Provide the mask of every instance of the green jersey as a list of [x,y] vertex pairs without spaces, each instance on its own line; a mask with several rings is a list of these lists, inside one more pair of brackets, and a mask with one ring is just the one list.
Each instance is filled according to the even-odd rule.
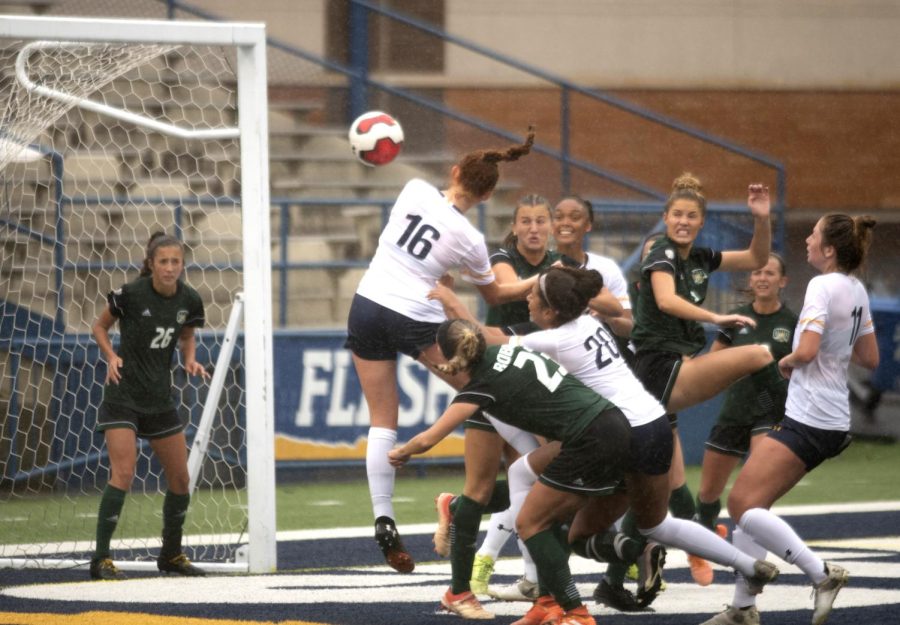
[[120,345],[117,353],[122,360],[121,379],[118,384],[106,384],[103,400],[110,404],[124,406],[143,413],[163,412],[174,408],[171,392],[171,364],[174,351],[183,327],[202,327],[206,318],[201,298],[195,290],[179,281],[175,294],[170,297],[162,296],[153,289],[151,276],[139,278],[108,294],[108,303],[111,313],[119,320],[120,334]]
[[707,292],[710,274],[721,265],[722,252],[702,247],[692,247],[687,258],[683,259],[678,255],[676,245],[667,237],[663,237],[655,243],[642,264],[637,303],[635,307],[632,339],[638,351],[647,350],[669,351],[692,356],[705,346],[706,338],[703,326],[699,322],[686,320],[664,313],[658,307],[651,287],[651,273],[661,271],[674,276],[676,294],[692,304],[699,306],[704,302]]
[[[792,351],[793,335],[799,317],[785,305],[772,314],[762,314],[755,312],[751,303],[732,310],[731,314],[745,315],[756,320],[757,324],[756,328],[740,327],[721,328],[716,339],[729,346],[737,346],[763,344],[769,348],[776,362]],[[731,385],[728,389],[719,416],[719,423],[726,425],[753,425],[756,417],[768,417],[757,401],[758,393],[751,378],[745,377]]]
[[452,401],[476,404],[498,419],[526,431],[563,442],[576,438],[602,412],[613,405],[567,372],[565,368],[548,357],[521,346],[505,345],[488,347],[483,358],[471,371],[471,380]]
[[[554,251],[548,251],[538,265],[531,265],[521,254],[515,246],[510,249],[501,248],[490,256],[491,266],[501,263],[505,263],[511,265],[520,280],[526,279],[547,269],[562,255]],[[489,308],[487,313],[485,325],[505,327],[530,321],[527,301],[516,301],[497,305]]]

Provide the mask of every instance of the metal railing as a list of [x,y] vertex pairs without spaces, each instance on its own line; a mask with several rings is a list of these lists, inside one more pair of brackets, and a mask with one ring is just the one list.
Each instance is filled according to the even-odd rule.
[[[776,160],[606,93],[580,86],[554,74],[522,62],[394,10],[379,6],[365,0],[349,0],[351,12],[351,30],[362,42],[350,42],[351,65],[346,65],[323,57],[273,37],[266,38],[270,47],[347,77],[350,82],[350,118],[365,109],[367,87],[372,87],[479,130],[512,141],[521,141],[521,136],[485,121],[450,108],[441,103],[373,78],[369,75],[365,39],[367,29],[361,25],[369,12],[381,15],[418,29],[466,49],[560,87],[561,148],[557,150],[538,143],[532,150],[559,161],[561,168],[561,187],[566,195],[570,192],[571,171],[575,169],[597,176],[625,189],[655,200],[665,200],[666,194],[641,182],[573,156],[570,149],[571,123],[570,96],[580,94],[754,161],[776,171],[777,182],[775,208],[780,211],[784,205],[786,181],[785,168]],[[206,20],[222,20],[220,16],[177,0],[165,0],[170,18],[180,11]]]
[[[786,170],[781,162],[771,157],[617,97],[607,92],[583,87],[555,74],[500,53],[395,10],[380,6],[368,0],[349,0],[351,7],[351,31],[364,39],[361,43],[351,43],[352,81],[364,84],[378,84],[369,78],[367,72],[367,44],[364,36],[365,30],[361,25],[363,12],[375,13],[430,34],[443,40],[554,85],[560,89],[560,151],[538,151],[558,158],[561,163],[561,187],[567,195],[570,191],[571,167],[578,167],[657,200],[665,200],[666,194],[614,173],[573,158],[570,149],[571,129],[571,94],[578,94],[628,113],[750,160],[773,170],[776,176],[775,202],[773,208],[776,214],[782,213],[786,205]],[[781,249],[784,238],[784,219],[778,219],[775,236],[775,247]],[[356,102],[354,113],[364,112],[358,103],[360,96],[351,97],[351,105]],[[351,93],[362,91],[361,85],[351,85]]]

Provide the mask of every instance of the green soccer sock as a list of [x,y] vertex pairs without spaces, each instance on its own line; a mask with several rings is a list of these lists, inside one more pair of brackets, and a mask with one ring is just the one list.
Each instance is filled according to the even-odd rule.
[[451,589],[454,594],[470,591],[470,582],[476,550],[476,544],[479,527],[484,508],[481,504],[464,495],[459,495],[456,500],[450,532],[451,538],[451,549],[450,554],[452,578]]
[[695,516],[695,520],[702,525],[712,531],[715,531],[715,525],[721,510],[721,503],[718,498],[712,502],[701,502],[698,496],[696,503],[696,508],[697,512]]
[[557,532],[551,528],[542,531],[524,541],[537,567],[541,585],[553,595],[559,605],[566,611],[576,608],[582,605],[579,593],[577,590],[568,565],[568,549],[559,539]]
[[[614,587],[623,587],[629,565],[621,561],[611,562],[608,566],[605,575],[607,582]],[[635,540],[644,540],[637,529],[636,520],[633,511],[629,509],[622,520],[621,533]]]
[[127,492],[107,484],[102,494],[99,507],[96,531],[96,541],[94,559],[106,558],[110,556],[110,544],[111,538],[117,526]]
[[601,562],[624,564],[629,564],[636,561],[644,549],[645,543],[631,538],[614,530],[610,530],[604,533],[592,535],[586,539],[579,539],[572,543],[572,549],[579,556]]
[[507,480],[497,480],[490,498],[484,509],[484,513],[489,514],[505,511],[510,507],[509,486]]
[[164,500],[163,513],[162,547],[160,553],[161,558],[171,558],[180,554],[182,549],[182,539],[183,527],[190,500],[190,494],[176,494],[167,490]]
[[696,512],[693,496],[687,484],[683,485],[671,491],[669,502],[669,509],[674,517],[682,519],[692,520]]

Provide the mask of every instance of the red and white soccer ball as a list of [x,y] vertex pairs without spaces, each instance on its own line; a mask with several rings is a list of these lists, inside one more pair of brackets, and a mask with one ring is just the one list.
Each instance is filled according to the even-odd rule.
[[385,165],[394,160],[401,150],[404,139],[404,134],[399,122],[390,115],[380,111],[369,111],[358,117],[351,125],[348,136],[353,154],[364,164],[368,166],[378,166]]

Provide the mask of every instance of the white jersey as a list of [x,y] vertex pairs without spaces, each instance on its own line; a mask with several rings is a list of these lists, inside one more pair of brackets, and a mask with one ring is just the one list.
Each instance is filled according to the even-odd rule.
[[510,343],[524,346],[548,356],[561,364],[573,375],[587,386],[617,406],[624,414],[633,428],[652,422],[665,414],[665,409],[643,386],[622,358],[614,338],[606,326],[590,315],[582,315],[559,327],[510,338]]
[[827,430],[849,431],[850,425],[849,393],[847,384],[849,364],[854,345],[859,336],[875,332],[870,313],[868,294],[859,279],[835,272],[817,276],[810,281],[794,335],[793,348],[796,349],[802,333],[807,330],[821,334],[821,343],[816,357],[810,362],[793,370],[789,383],[786,416],[809,426]]
[[420,179],[412,179],[405,186],[397,198],[381,236],[374,256],[356,291],[360,295],[396,312],[419,321],[440,322],[447,318],[439,301],[428,300],[427,295],[434,287],[438,279],[451,269],[462,269],[466,278],[477,285],[489,284],[495,280],[490,264],[484,237],[468,220],[437,188]]
[[618,299],[623,309],[628,310],[632,308],[628,292],[628,284],[618,264],[612,259],[590,252],[586,252],[586,261],[583,268],[598,271],[603,278],[604,286],[609,290],[612,295]]

